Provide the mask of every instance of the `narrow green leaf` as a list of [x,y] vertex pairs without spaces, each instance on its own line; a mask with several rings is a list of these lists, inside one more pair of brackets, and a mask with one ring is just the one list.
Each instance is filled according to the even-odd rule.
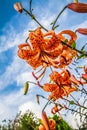
[[83,58],[84,58],[84,56],[86,55],[82,54],[78,56],[77,60]]
[[81,51],[84,51],[85,47],[87,44],[87,42],[83,47],[82,45]]
[[76,42],[74,40],[73,43],[71,45],[72,49],[76,49]]
[[58,25],[57,25],[53,27],[53,31],[54,30],[58,27],[60,26]]

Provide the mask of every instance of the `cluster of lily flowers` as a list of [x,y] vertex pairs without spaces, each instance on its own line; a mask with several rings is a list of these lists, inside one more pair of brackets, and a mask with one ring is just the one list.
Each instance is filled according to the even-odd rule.
[[[70,36],[70,39],[67,40],[67,45],[71,45],[70,46],[76,41],[77,37],[76,33],[70,30],[64,30],[60,32],[57,34],[52,30],[45,33],[44,34],[41,30],[41,28],[37,28],[37,29],[29,33],[28,40],[29,38],[29,42],[27,42],[18,46],[18,56],[22,59],[23,59],[35,70],[39,67],[41,67],[39,71],[37,72],[40,72],[43,68],[43,72],[38,76],[35,75],[34,72],[32,74],[36,80],[37,81],[37,85],[45,91],[49,93],[49,92],[51,93],[48,98],[48,100],[54,100],[54,101],[59,99],[61,98],[62,100],[64,96],[68,97],[69,94],[73,92],[78,90],[78,86],[81,85],[83,85],[87,83],[87,69],[85,66],[84,69],[85,74],[82,74],[82,79],[78,80],[77,79],[74,75],[70,73],[70,71],[65,68],[74,60],[72,59],[78,56],[76,50],[74,50],[63,44],[61,43],[66,41],[66,38],[62,35],[65,34],[66,34]],[[43,86],[38,82],[41,77],[45,74],[46,68],[49,68],[47,67],[60,68],[61,70],[61,72],[56,71],[52,70],[52,73],[48,76],[50,77],[50,81],[49,83],[45,83]],[[54,120],[52,119],[47,119],[46,114],[46,112],[44,116],[44,112],[43,110],[42,114],[45,120],[45,127],[44,124],[39,126],[39,130],[47,130],[47,128],[46,127],[50,128],[51,130],[55,130],[56,124]],[[61,110],[63,108],[62,105],[60,106],[55,105],[51,110],[52,113],[55,114]],[[46,123],[50,125],[48,125],[46,126]],[[25,90],[26,92],[26,87]],[[42,120],[44,123],[43,119]]]
[[[60,72],[59,72],[52,70],[52,72],[49,76],[52,83],[45,83],[42,87],[38,81],[38,84],[43,90],[47,92],[51,92],[51,95],[49,95],[49,99],[54,99],[54,100],[64,97],[62,96],[67,96],[72,92],[77,90],[76,84],[77,85],[83,85],[84,83],[84,82],[77,80],[74,75],[73,75],[65,68],[72,62],[73,58],[77,57],[77,52],[71,48],[61,43],[66,41],[66,38],[62,35],[65,34],[66,34],[70,36],[70,39],[67,40],[67,45],[72,45],[75,40],[76,42],[77,37],[76,33],[70,30],[64,30],[60,32],[57,34],[52,30],[45,33],[44,34],[41,30],[41,28],[37,28],[37,29],[29,33],[28,39],[31,41],[21,44],[18,47],[18,56],[22,59],[23,59],[35,70],[39,67],[41,66],[41,68],[39,71],[43,69],[43,72],[38,76],[35,75],[34,72],[32,73],[35,79],[38,80],[44,75],[47,67],[59,68],[63,70]],[[73,85],[74,83],[75,85],[75,86]],[[82,76],[84,77],[83,74]],[[86,71],[86,68],[85,69]]]
[[[33,69],[33,70],[37,70],[40,66],[41,67],[38,72],[38,73],[41,72],[38,76],[33,72],[32,73],[37,82],[37,84],[40,88],[49,93],[50,92],[48,99],[54,101],[59,99],[61,98],[62,100],[64,96],[69,97],[67,96],[73,92],[78,90],[78,86],[81,85],[87,84],[87,67],[84,67],[84,74],[82,74],[80,79],[79,80],[67,69],[65,68],[73,62],[73,59],[78,57],[78,52],[74,49],[72,47],[73,43],[76,42],[77,38],[76,32],[78,32],[81,34],[87,35],[87,28],[78,28],[75,33],[71,30],[64,30],[58,33],[57,33],[53,30],[48,31],[46,32],[42,32],[42,29],[39,27],[33,31],[30,32],[27,39],[25,43],[18,45],[18,56],[22,59],[26,61]],[[42,111],[42,117],[43,125],[40,125],[39,130],[55,130],[56,124],[54,120],[52,119],[48,119],[46,114],[45,111]],[[74,2],[76,3],[71,3],[67,5],[67,8],[79,13],[87,13],[87,4],[78,2]],[[51,73],[49,74],[50,80],[50,82],[46,83],[43,84],[45,85],[41,85],[40,82],[41,77],[43,77],[48,67],[51,69]],[[19,12],[22,13],[23,9],[22,5],[18,2],[19,3],[14,4],[14,8]],[[52,109],[51,112],[54,114],[62,109],[62,104],[59,109],[56,104]],[[25,87],[25,92],[26,94],[27,90],[28,83]],[[66,35],[70,36],[69,37],[69,39],[66,38]],[[59,72],[56,70],[58,69],[62,70]],[[54,68],[55,70],[52,69]]]

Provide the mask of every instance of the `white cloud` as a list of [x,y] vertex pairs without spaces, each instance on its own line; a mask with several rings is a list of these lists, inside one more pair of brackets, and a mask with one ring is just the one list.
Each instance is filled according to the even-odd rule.
[[41,109],[40,105],[37,104],[37,103],[30,101],[28,102],[27,102],[23,104],[20,106],[19,107],[19,111],[23,112],[22,113],[22,114],[26,112],[28,110],[32,111],[37,117],[41,117]]
[[20,61],[20,63],[18,58],[15,54],[13,60],[13,62],[8,66],[7,66],[6,70],[0,77],[0,86],[3,86],[1,87],[0,88],[0,90],[6,89],[4,88],[7,87],[7,86],[12,84],[12,83],[16,81],[16,77],[19,75],[20,75],[20,73],[26,70],[27,70],[28,66]]
[[[24,72],[17,76],[16,81],[17,79],[17,84],[18,86],[22,85],[27,81],[31,81],[35,82],[35,80],[33,76],[32,77],[32,72],[26,72],[28,71]],[[34,84],[30,85],[31,86]]]
[[19,107],[26,102],[30,101],[34,103],[34,96],[31,94],[32,90],[30,91],[29,89],[29,93],[25,96],[24,94],[23,96],[23,87],[18,91],[11,91],[13,92],[6,94],[8,95],[1,95],[0,98],[0,124],[2,120],[6,119],[10,119],[14,118],[19,111]]

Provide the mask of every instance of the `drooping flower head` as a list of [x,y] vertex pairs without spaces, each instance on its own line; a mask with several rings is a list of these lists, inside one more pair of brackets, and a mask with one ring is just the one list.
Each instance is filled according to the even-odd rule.
[[41,30],[41,28],[37,28],[37,29],[29,33],[29,38],[30,42],[28,43],[21,44],[17,47],[19,48],[18,52],[18,56],[23,59],[26,60],[27,63],[34,69],[35,69],[40,66],[46,67],[49,66],[53,66],[55,68],[61,68],[68,65],[69,64],[70,64],[73,58],[76,54],[76,51],[75,51],[68,47],[64,45],[62,45],[61,41],[63,41],[64,42],[66,38],[62,35],[65,34],[66,34],[70,36],[70,38],[67,43],[67,44],[71,45],[77,38],[76,34],[73,31],[69,30],[64,30],[57,34],[52,30],[53,31],[49,31],[45,33],[44,34]]

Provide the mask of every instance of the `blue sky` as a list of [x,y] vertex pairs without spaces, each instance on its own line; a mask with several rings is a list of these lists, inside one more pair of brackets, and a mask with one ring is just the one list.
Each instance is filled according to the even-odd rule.
[[[23,88],[24,82],[28,80],[33,81],[31,80],[35,81],[31,74],[32,70],[31,67],[22,60],[17,56],[17,52],[18,48],[17,47],[19,44],[24,42],[28,34],[28,30],[36,29],[38,26],[35,22],[31,20],[31,18],[27,16],[23,13],[22,15],[18,13],[14,10],[13,5],[16,1],[17,0],[0,0],[0,121],[4,119],[5,118],[13,118],[16,114],[18,112],[21,110],[24,112],[27,108],[29,108],[39,116],[43,105],[43,100],[42,102],[42,106],[38,106],[36,102],[35,95],[35,94],[40,93],[44,94],[42,90],[37,89],[37,87],[33,85],[30,85],[30,90],[26,96],[23,95]],[[72,0],[42,0],[37,0],[39,1],[33,0],[33,2],[34,12],[38,19],[46,28],[50,30],[51,28],[50,24],[54,19],[58,13],[64,6],[70,2],[74,1]],[[87,29],[87,14],[81,14],[75,13],[67,9],[61,16],[58,22],[56,23],[60,25],[59,27],[56,31],[58,32],[65,29],[72,29],[74,32],[76,28],[81,27],[86,27]],[[87,41],[87,36],[83,36],[79,34],[78,37],[77,43],[77,47],[80,48],[82,43],[86,43]],[[22,2],[23,6],[28,9],[28,0],[19,0],[19,2]],[[80,2],[84,2],[87,3],[87,0],[83,0]],[[84,60],[84,64],[87,64],[86,60],[85,62]],[[73,121],[72,124],[73,126]]]

